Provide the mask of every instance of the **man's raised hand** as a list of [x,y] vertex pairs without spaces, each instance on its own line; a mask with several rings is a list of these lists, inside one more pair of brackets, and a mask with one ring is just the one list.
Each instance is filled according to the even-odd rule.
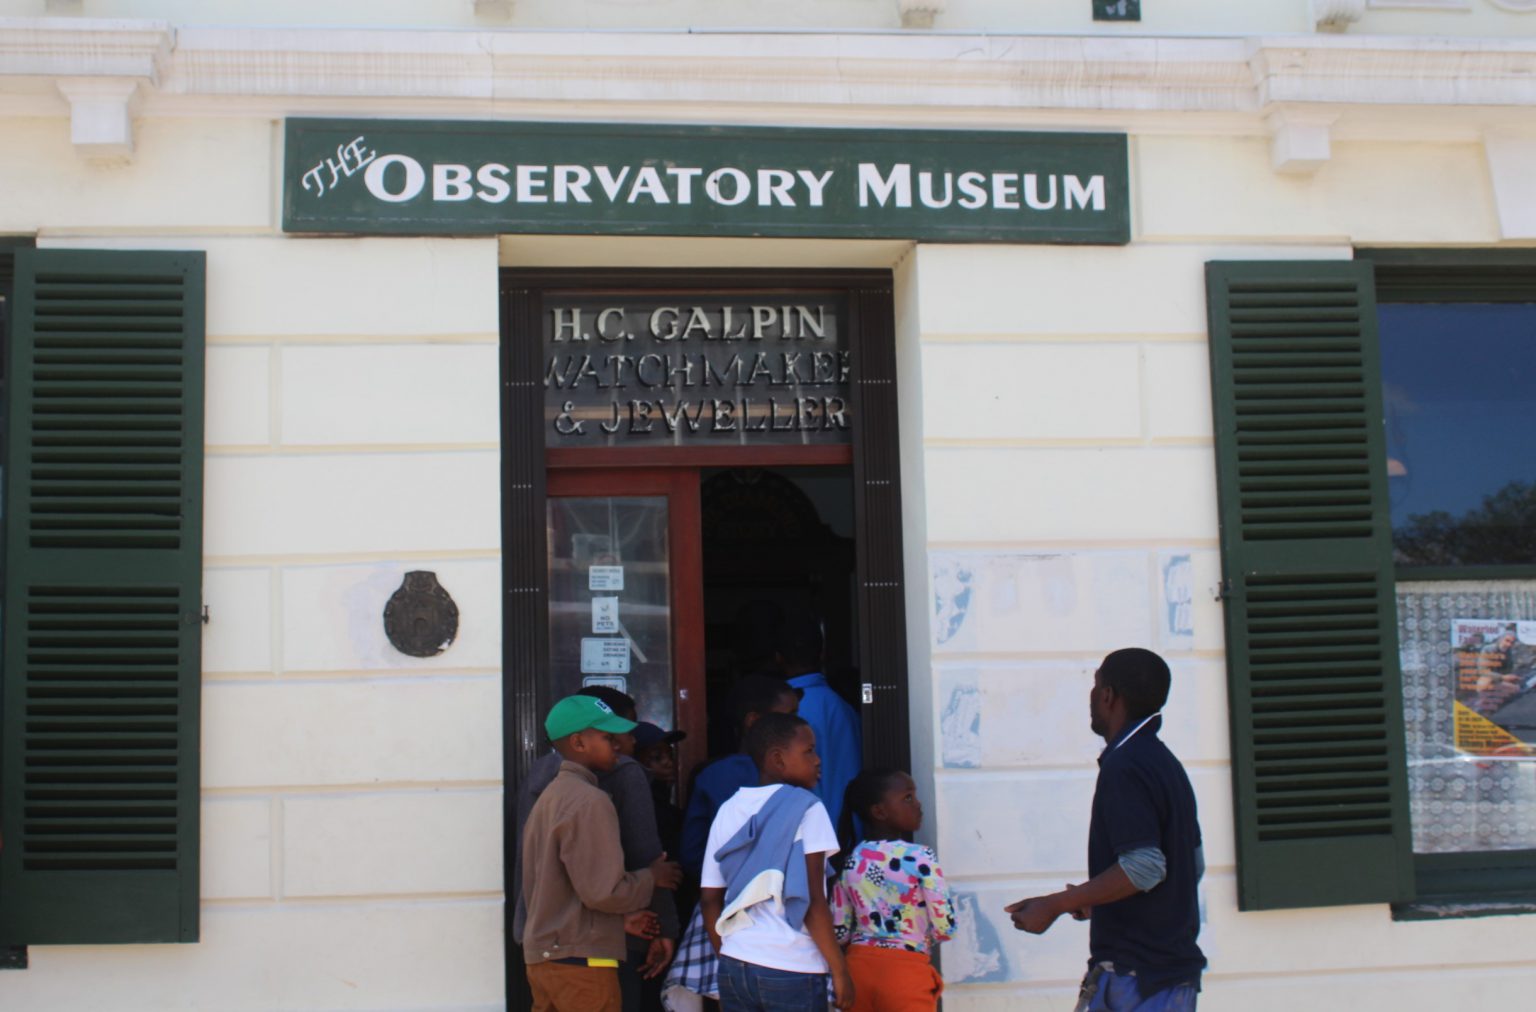
[[682,869],[677,862],[668,860],[668,855],[664,852],[649,865],[656,887],[672,890],[676,889],[682,881]]

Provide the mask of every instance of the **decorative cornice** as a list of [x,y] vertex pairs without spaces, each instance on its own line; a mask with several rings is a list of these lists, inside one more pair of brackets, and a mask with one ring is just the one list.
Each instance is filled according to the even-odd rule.
[[0,18],[0,101],[40,103],[36,81],[102,76],[137,79],[145,116],[228,112],[275,116],[324,111],[465,117],[492,115],[591,118],[731,118],[735,109],[751,121],[997,124],[1119,122],[1193,113],[1255,135],[1275,134],[1273,112],[1283,107],[1291,125],[1306,106],[1340,111],[1336,134],[1409,113],[1429,132],[1466,131],[1467,106],[1498,110],[1503,123],[1527,117],[1536,105],[1536,40],[1309,35],[1247,38],[1179,38],[1148,36],[1003,36],[934,32],[610,32],[284,28],[182,28],[161,22]]
[[234,96],[280,98],[337,98],[360,97],[442,99],[485,99],[493,96],[495,60],[488,49],[497,32],[192,28],[179,31],[175,55],[160,89],[166,96]]
[[825,104],[1126,109],[1246,108],[1253,81],[1241,40],[1208,40],[883,34],[877,35],[712,33],[420,32],[191,29],[180,31],[175,57],[162,89],[166,95],[230,95],[288,97],[398,97],[545,102],[672,102]]
[[1254,40],[1251,60],[1259,106],[1285,102],[1411,106],[1529,106],[1536,102],[1536,40],[1459,38],[1335,37]]
[[139,78],[156,83],[174,48],[175,33],[168,22],[69,18],[0,18],[0,82],[6,76],[81,77],[104,76]]
[[1115,36],[982,36],[951,34],[488,32],[211,29],[181,29],[162,91],[169,95],[233,95],[287,97],[394,97],[552,102],[687,102],[813,105],[911,106],[1215,112],[1259,111],[1277,102],[1419,106],[1470,104],[1524,106],[1536,103],[1536,40],[1315,36],[1199,39]]

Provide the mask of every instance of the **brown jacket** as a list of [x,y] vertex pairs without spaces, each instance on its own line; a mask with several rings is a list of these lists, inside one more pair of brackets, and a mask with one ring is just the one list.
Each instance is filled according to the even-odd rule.
[[580,765],[565,760],[553,782],[541,793],[530,814],[523,835],[522,880],[527,919],[523,937],[524,960],[529,964],[574,957],[626,958],[623,915],[646,908],[654,889],[650,869],[626,873],[617,814],[609,796],[598,787],[595,775]]

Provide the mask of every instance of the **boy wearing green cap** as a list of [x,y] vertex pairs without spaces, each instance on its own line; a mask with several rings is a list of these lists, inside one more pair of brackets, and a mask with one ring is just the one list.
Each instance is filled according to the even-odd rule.
[[523,836],[522,889],[528,914],[522,943],[535,1012],[621,1012],[618,966],[626,954],[622,915],[646,908],[654,888],[675,889],[681,877],[680,867],[663,853],[648,868],[626,873],[617,815],[609,796],[598,787],[597,776],[616,767],[620,754],[614,735],[630,732],[636,726],[596,698],[578,695],[564,698],[554,705],[545,721],[546,734],[563,759],[559,772],[532,808]]

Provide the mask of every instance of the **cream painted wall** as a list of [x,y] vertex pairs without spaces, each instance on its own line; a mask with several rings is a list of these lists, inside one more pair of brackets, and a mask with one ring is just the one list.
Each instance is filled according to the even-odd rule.
[[[1001,909],[1006,903],[1081,880],[1098,739],[1088,730],[1086,695],[1097,660],[1120,645],[1148,645],[1168,656],[1176,677],[1164,735],[1187,765],[1199,800],[1210,870],[1201,892],[1206,919],[1201,941],[1212,963],[1201,1008],[1236,1009],[1467,1007],[1468,993],[1493,1005],[1526,1005],[1536,964],[1527,923],[1505,919],[1395,924],[1384,906],[1247,913],[1237,912],[1221,609],[1214,598],[1219,562],[1203,265],[1213,259],[1349,258],[1353,242],[1490,243],[1489,182],[1475,149],[1341,143],[1325,172],[1301,182],[1274,175],[1262,145],[1234,139],[1143,137],[1135,140],[1137,240],[1126,249],[920,246],[904,269],[918,321],[917,363],[902,374],[920,376],[921,440],[923,514],[908,529],[925,529],[931,594],[927,619],[936,802],[931,809],[939,854],[970,923],[943,951],[947,1012],[1069,1008],[1087,953],[1087,926],[1062,920],[1043,938],[1017,933]],[[1189,630],[1170,627],[1170,586],[1189,591]]]
[[[1221,614],[1210,594],[1218,569],[1202,264],[1213,258],[1347,257],[1355,243],[1487,245],[1499,238],[1486,167],[1478,146],[1336,141],[1333,160],[1311,179],[1276,176],[1261,138],[1133,135],[1135,242],[1125,249],[631,238],[377,239],[286,238],[277,231],[276,124],[234,117],[141,121],[134,163],[110,168],[81,161],[60,118],[0,123],[0,194],[0,232],[37,233],[42,246],[205,249],[209,255],[206,575],[203,940],[196,946],[32,949],[30,971],[0,974],[0,1009],[122,1009],[490,1009],[502,1004],[497,266],[879,266],[895,271],[915,770],[930,804],[928,829],[962,898],[969,926],[945,953],[949,1010],[1062,1008],[1087,950],[1084,929],[1064,923],[1040,940],[1011,931],[1002,904],[1080,877],[1096,742],[1086,729],[1083,695],[1095,661],[1114,646],[1149,642],[1170,654],[1177,680],[1167,737],[1189,763],[1203,809],[1212,872],[1206,886],[1209,1009],[1370,1006],[1385,990],[1396,1008],[1436,1010],[1471,996],[1498,1008],[1524,1005],[1533,971],[1524,920],[1394,925],[1380,907],[1238,915],[1234,901]],[[378,616],[406,569],[434,569],[462,612],[459,640],[439,659],[405,659],[385,643]],[[1188,573],[1192,633],[1168,630],[1165,569]]]
[[[496,13],[477,17],[472,0],[334,0],[319,5],[298,0],[228,0],[211,9],[204,0],[79,0],[75,6],[88,17],[162,18],[187,24],[303,24],[436,27],[601,28],[801,28],[896,29],[901,25],[897,0],[777,0],[766,14],[763,3],[752,0],[512,0],[510,18]],[[1309,30],[1306,0],[1247,0],[1239,6],[1220,0],[1161,0],[1143,4],[1143,22],[1124,25],[1093,22],[1091,4],[1053,0],[942,0],[943,13],[933,23],[937,30],[1039,32],[1131,31],[1138,33],[1271,33]],[[0,0],[0,16],[42,14],[48,0]]]
[[0,159],[0,233],[26,234],[45,227],[51,234],[64,235],[77,230],[94,235],[141,233],[148,228],[185,234],[274,233],[277,196],[273,188],[274,162],[281,145],[274,122],[252,119],[142,119],[136,123],[136,157],[130,164],[114,166],[97,165],[80,157],[70,141],[70,124],[61,111],[57,118],[5,119]]
[[[502,8],[491,5],[478,15],[473,0],[329,0],[321,5],[297,0],[230,0],[212,6],[204,0],[0,0],[0,17],[76,14],[87,17],[163,19],[185,25],[351,25],[362,27],[625,29],[679,28],[893,30],[901,27],[897,0],[779,0],[765,16],[763,4],[752,0],[511,0]],[[1314,31],[1313,0],[1144,0],[1140,23],[1094,22],[1089,0],[938,0],[933,30],[1002,33],[1103,33],[1149,35],[1270,35]],[[1369,0],[1362,19],[1348,28],[1349,34],[1386,34],[1512,37],[1536,35],[1536,15],[1518,10],[1521,0]]]
[[1141,136],[1134,140],[1132,156],[1139,198],[1134,207],[1137,235],[1146,240],[1190,242],[1254,240],[1288,242],[1340,241],[1358,244],[1482,244],[1499,242],[1502,234],[1482,144],[1424,144],[1342,141],[1333,144],[1333,157],[1311,176],[1295,176],[1272,172],[1269,141],[1259,138],[1195,138],[1184,136]]
[[[206,250],[208,333],[204,596],[212,616],[203,636],[202,940],[194,946],[32,947],[29,971],[0,975],[0,1007],[8,1009],[491,1009],[503,1003],[497,241],[290,239],[276,233],[272,123],[257,120],[148,121],[141,126],[139,159],[122,168],[91,166],[74,155],[63,120],[6,122],[0,185],[28,199],[0,201],[0,230],[39,233],[40,247]],[[457,641],[443,655],[422,661],[397,653],[383,636],[381,611],[407,570],[434,570],[461,610]]]

